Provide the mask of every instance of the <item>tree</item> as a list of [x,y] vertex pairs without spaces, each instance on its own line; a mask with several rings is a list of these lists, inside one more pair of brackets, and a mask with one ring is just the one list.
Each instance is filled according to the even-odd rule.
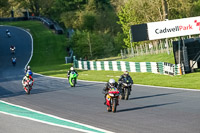
[[67,41],[70,43],[67,45],[70,45],[74,51],[75,55],[79,58],[79,57],[83,57],[89,59],[93,59],[100,58],[117,55],[119,53],[121,44],[119,46],[118,42],[117,37],[115,41],[114,39],[110,34],[96,33],[88,31],[83,31],[77,30],[71,39],[71,41]]
[[9,0],[1,0],[0,3],[0,9],[1,17],[6,17],[10,15],[10,10],[7,10],[10,9],[11,6],[9,2],[7,1]]
[[200,14],[200,1],[198,0],[194,0],[193,3],[191,10],[191,15],[194,16],[199,16]]
[[134,1],[130,1],[130,3],[126,3],[121,9],[121,10],[118,14],[119,19],[118,23],[121,24],[121,27],[123,31],[125,38],[123,40],[126,46],[128,47],[132,46],[130,44],[130,36],[129,34],[130,26],[136,24],[140,23],[139,18],[137,16],[135,11],[132,7],[133,3],[132,2]]
[[[69,12],[73,14],[74,14],[78,11],[79,11],[83,8],[86,3],[86,0],[67,0],[69,1],[61,0],[54,0],[53,4],[52,5],[52,6],[48,12],[49,16],[53,19],[55,19],[59,21],[60,21],[64,14],[65,15],[66,15],[68,11]],[[73,17],[72,19],[74,19]]]

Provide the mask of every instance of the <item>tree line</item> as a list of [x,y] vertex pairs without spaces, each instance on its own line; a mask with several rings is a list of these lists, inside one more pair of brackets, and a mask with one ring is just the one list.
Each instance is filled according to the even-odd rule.
[[[67,29],[73,29],[76,31],[72,37],[67,39],[66,45],[67,45],[73,49],[75,54],[79,57],[90,59],[101,58],[105,57],[114,56],[120,53],[121,48],[131,47],[130,41],[129,30],[131,25],[158,21],[162,21],[166,19],[166,15],[169,20],[189,17],[198,16],[200,8],[200,0],[134,0],[1,0],[0,5],[0,17],[10,17],[10,11],[14,9],[16,16],[19,11],[27,10],[32,13],[36,16],[44,16],[52,19],[58,22],[62,26]],[[143,41],[139,43],[132,43],[133,46],[139,45],[143,45]]]

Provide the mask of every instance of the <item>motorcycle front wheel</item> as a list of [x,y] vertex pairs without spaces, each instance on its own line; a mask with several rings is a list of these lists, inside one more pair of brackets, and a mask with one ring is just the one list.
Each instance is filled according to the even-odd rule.
[[27,87],[27,93],[29,96],[31,88],[29,87]]
[[115,97],[112,101],[112,112],[115,113],[116,112],[117,104],[117,99]]
[[72,79],[72,85],[73,83],[72,87],[75,87],[75,81],[76,80]]
[[124,88],[123,87],[120,97],[121,100],[124,100],[125,96],[124,92]]
[[130,90],[131,89],[127,88],[125,90],[125,100],[128,100],[129,98]]

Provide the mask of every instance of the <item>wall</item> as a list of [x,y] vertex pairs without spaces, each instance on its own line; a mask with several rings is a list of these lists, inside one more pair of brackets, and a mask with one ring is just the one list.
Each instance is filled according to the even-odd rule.
[[74,67],[83,70],[94,70],[119,71],[139,72],[146,72],[163,74],[170,75],[183,75],[181,74],[185,71],[184,70],[182,67],[180,70],[180,65],[178,64],[172,64],[164,62],[134,62],[116,61],[82,61],[74,60]]

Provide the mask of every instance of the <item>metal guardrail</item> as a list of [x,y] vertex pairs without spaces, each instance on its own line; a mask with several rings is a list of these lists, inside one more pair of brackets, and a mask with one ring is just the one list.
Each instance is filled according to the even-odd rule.
[[45,17],[37,16],[31,16],[27,17],[18,17],[4,18],[0,18],[1,23],[2,22],[11,21],[19,21],[32,20],[36,20],[40,21],[49,28],[52,29],[54,29],[56,34],[63,34],[64,32],[64,31],[59,25],[59,24]]
[[64,31],[59,25],[59,24],[47,18],[38,16],[30,16],[29,19],[34,20],[38,20],[42,22],[44,24],[51,29],[54,29],[57,34],[63,34],[64,32]]

